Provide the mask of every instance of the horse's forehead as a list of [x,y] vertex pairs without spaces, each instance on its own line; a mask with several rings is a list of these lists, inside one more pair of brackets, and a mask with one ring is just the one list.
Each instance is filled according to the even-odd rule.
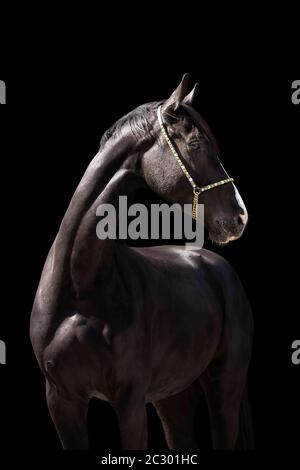
[[208,125],[201,115],[193,108],[189,106],[184,106],[185,111],[186,115],[191,122],[196,125],[196,127],[200,128],[200,130],[208,131],[211,132],[211,131]]
[[189,106],[184,106],[185,111],[194,124],[199,130],[203,132],[204,131],[211,142],[215,148],[216,152],[219,153],[219,146],[217,141],[214,135],[209,126],[203,117],[193,108]]

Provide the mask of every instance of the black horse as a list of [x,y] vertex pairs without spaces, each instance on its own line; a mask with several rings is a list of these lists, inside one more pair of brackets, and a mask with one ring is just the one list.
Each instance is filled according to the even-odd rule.
[[[145,184],[167,202],[184,204],[193,202],[191,187],[163,136],[157,117],[157,108],[161,106],[166,129],[186,167],[198,184],[205,185],[229,178],[219,160],[216,141],[208,126],[192,106],[196,87],[188,95],[186,74],[178,87],[167,101],[147,104],[139,107],[117,122],[102,138],[100,150],[88,167],[69,205],[44,266],[32,311],[30,332],[32,344],[40,367],[45,377],[47,401],[50,413],[64,448],[69,449],[88,449],[88,434],[86,420],[89,401],[93,396],[109,401],[117,414],[123,448],[128,449],[145,449],[147,445],[146,402],[153,403],[162,422],[168,444],[171,449],[196,448],[193,426],[194,415],[200,393],[204,391],[209,411],[214,449],[248,448],[252,446],[251,425],[246,392],[247,375],[252,345],[252,313],[241,282],[232,267],[221,257],[203,248],[197,251],[178,246],[135,248],[117,240],[99,240],[96,235],[96,208],[105,201],[116,205],[119,195],[135,196],[137,190]],[[211,238],[215,243],[224,244],[241,236],[247,221],[247,211],[234,185],[230,182],[201,194],[201,202],[205,204],[205,224]]]

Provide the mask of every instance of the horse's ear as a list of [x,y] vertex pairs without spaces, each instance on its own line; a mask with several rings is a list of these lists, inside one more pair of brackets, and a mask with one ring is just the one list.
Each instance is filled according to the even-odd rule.
[[174,111],[176,111],[186,95],[188,89],[189,75],[187,72],[186,74],[184,74],[180,84],[179,85],[172,94],[166,101],[163,106],[163,110],[171,109]]
[[197,82],[194,87],[191,91],[183,100],[183,104],[185,104],[191,106],[192,106],[194,101],[195,97],[196,96],[199,89],[199,85]]

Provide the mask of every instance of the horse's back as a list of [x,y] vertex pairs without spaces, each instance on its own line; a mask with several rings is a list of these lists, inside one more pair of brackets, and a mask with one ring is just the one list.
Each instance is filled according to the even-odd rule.
[[[165,395],[176,393],[201,374],[211,362],[219,350],[228,344],[237,332],[244,336],[242,305],[239,300],[244,294],[240,280],[231,265],[223,258],[209,250],[187,250],[183,247],[163,246],[133,250],[137,260],[132,260],[141,283],[147,282],[147,294],[152,307],[151,316],[151,361],[152,377],[149,395],[150,399],[158,399]],[[234,338],[234,345],[240,346],[240,342]],[[140,272],[138,265],[143,265]],[[162,371],[161,364],[165,364]],[[146,298],[144,303],[148,303]]]
[[[207,295],[207,289],[212,289],[218,300],[221,295],[228,294],[232,291],[233,296],[237,290],[243,289],[241,283],[234,269],[227,260],[215,253],[205,249],[193,250],[187,249],[183,246],[156,246],[158,247],[136,248],[132,249],[135,259],[132,265],[141,267],[140,273],[145,272],[147,276],[151,275],[148,279],[150,284],[156,284],[163,288],[165,284],[179,281],[189,290],[188,284],[195,283],[194,287],[198,288],[198,296]],[[171,294],[176,296],[176,291]]]

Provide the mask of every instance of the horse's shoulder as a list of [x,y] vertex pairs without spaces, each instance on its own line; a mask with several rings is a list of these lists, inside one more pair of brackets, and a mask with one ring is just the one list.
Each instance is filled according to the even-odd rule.
[[198,250],[199,255],[205,260],[210,263],[218,265],[226,265],[231,266],[229,262],[222,256],[210,250],[202,248],[201,250]]
[[201,260],[200,262],[202,266],[205,266],[216,273],[224,274],[225,275],[235,277],[237,276],[236,272],[230,262],[220,255],[212,251],[206,249],[202,249],[198,252]]

